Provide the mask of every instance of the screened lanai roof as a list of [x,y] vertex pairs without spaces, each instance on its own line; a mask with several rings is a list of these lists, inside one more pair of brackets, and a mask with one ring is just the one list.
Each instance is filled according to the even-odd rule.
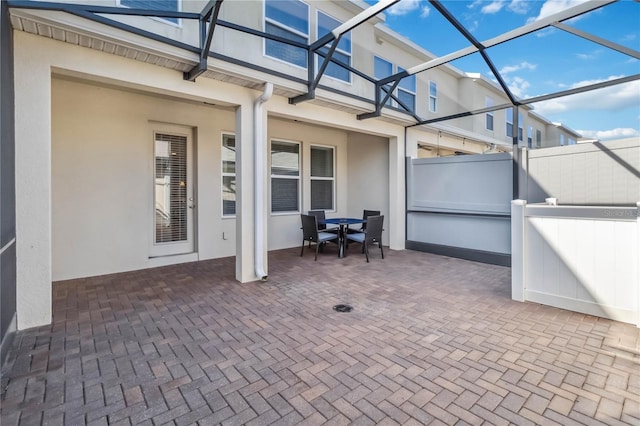
[[[288,101],[293,104],[313,100],[318,88],[336,92],[340,90],[322,85],[327,66],[340,67],[365,80],[374,87],[375,98],[364,99],[371,107],[370,111],[357,114],[363,120],[379,116],[390,99],[411,118],[412,127],[514,107],[523,107],[613,87],[637,89],[640,76],[637,21],[640,16],[640,2],[615,0],[567,1],[556,4],[563,6],[522,23],[524,18],[510,20],[501,26],[484,25],[480,31],[468,16],[470,8],[516,7],[519,0],[499,0],[482,2],[394,0],[353,0],[344,4],[355,16],[308,44],[266,30],[261,26],[254,28],[221,19],[221,12],[230,0],[211,0],[199,12],[181,12],[159,9],[168,2],[145,3],[158,7],[154,9],[97,6],[90,4],[8,0],[11,10],[35,9],[68,14],[113,27],[197,56],[197,64],[184,64],[178,59],[172,67],[184,71],[184,78],[190,80],[212,75],[207,73],[209,60],[215,59],[303,83],[307,88],[304,93],[291,93]],[[421,117],[411,110],[396,94],[395,89],[411,76],[442,67],[474,73],[503,94],[507,102],[473,110],[462,110],[455,113]],[[366,22],[373,23],[393,35],[404,39],[421,52],[426,61],[377,77],[342,60],[337,53],[341,40],[350,36],[353,30]],[[308,57],[308,76],[305,80],[258,66],[218,52],[213,42],[216,31],[220,27],[281,43],[304,52]],[[138,15],[179,20],[199,28],[199,36],[191,43],[180,42],[160,34],[137,28],[129,19]],[[512,75],[514,60],[522,67],[532,67],[536,61],[534,55],[555,55],[552,68],[544,71],[561,81],[550,91],[549,86],[531,87],[524,93]],[[624,16],[635,15],[635,19],[618,20],[616,30],[620,37],[612,39],[601,30],[610,23],[611,12]],[[576,60],[586,52],[596,52],[592,62]],[[25,22],[11,16],[15,27],[25,27]],[[612,65],[626,61],[632,65],[624,70]],[[430,21],[417,21],[428,9]],[[49,31],[49,37],[56,38],[55,29]],[[32,32],[42,32],[37,23]],[[640,97],[636,92],[636,104],[640,103]],[[402,21],[398,19],[401,14],[406,18]]]

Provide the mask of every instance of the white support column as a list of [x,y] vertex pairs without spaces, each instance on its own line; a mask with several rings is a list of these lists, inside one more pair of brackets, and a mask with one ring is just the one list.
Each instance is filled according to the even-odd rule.
[[247,282],[256,280],[254,269],[254,173],[253,160],[254,156],[253,129],[253,107],[251,103],[244,103],[236,111],[236,214],[236,279],[241,282]]
[[22,32],[15,32],[15,120],[16,200],[17,318],[17,326],[19,330],[51,323],[52,317],[52,266],[51,167],[51,72],[46,62],[38,59],[40,52],[36,49],[30,49]]
[[525,302],[524,293],[526,285],[525,276],[525,253],[526,242],[525,219],[526,200],[513,200],[511,212],[511,260],[512,282],[512,299],[521,302]]
[[391,229],[389,243],[391,249],[401,250],[405,248],[405,242],[406,238],[405,233],[406,226],[405,197],[405,144],[404,135],[389,138],[389,224],[388,229]]
[[[636,224],[637,238],[636,240],[637,244],[637,253],[638,259],[637,257],[636,264],[638,269],[638,275],[640,275],[640,201],[636,202],[637,212]],[[636,326],[640,328],[640,285],[638,285],[637,292],[637,307],[636,305],[637,313]]]

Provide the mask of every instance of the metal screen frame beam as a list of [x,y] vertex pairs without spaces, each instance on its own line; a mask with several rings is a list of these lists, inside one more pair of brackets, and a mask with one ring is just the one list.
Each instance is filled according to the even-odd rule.
[[580,30],[567,25],[560,22],[555,22],[557,23],[551,24],[555,27],[564,31],[582,38],[600,45],[607,47],[611,49],[635,58],[636,59],[640,59],[640,52],[636,50],[632,49],[610,41],[589,33]]
[[[308,74],[307,93],[295,97],[289,98],[289,104],[295,104],[305,101],[315,99],[315,90],[328,65],[332,60],[332,56],[336,49],[342,36],[353,29],[369,20],[372,17],[392,6],[401,0],[379,0],[376,4],[369,7],[340,25],[327,34],[321,37],[313,43],[307,46],[308,54]],[[332,42],[330,49],[316,75],[315,75],[315,67],[313,54],[330,42]]]
[[198,64],[190,70],[183,74],[183,79],[186,80],[195,82],[196,78],[202,74],[207,70],[208,64],[207,60],[211,45],[214,32],[217,22],[220,9],[224,0],[210,0],[201,13],[199,18],[200,30],[200,45],[201,49],[200,54],[200,60]]

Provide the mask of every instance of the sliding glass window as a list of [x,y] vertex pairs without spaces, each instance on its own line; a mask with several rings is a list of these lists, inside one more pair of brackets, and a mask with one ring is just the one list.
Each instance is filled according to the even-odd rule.
[[236,145],[235,136],[230,134],[222,134],[222,204],[223,216],[235,216],[236,212]]
[[319,146],[311,146],[310,152],[311,168],[310,178],[311,190],[311,201],[310,205],[312,210],[335,210],[335,159],[333,147]]
[[300,193],[300,144],[295,142],[274,141],[271,142],[271,211],[274,213],[282,213],[287,212],[291,213],[300,211],[299,205]]

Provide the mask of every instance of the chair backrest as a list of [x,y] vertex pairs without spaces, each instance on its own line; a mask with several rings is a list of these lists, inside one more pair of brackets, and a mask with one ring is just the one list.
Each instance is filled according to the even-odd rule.
[[368,219],[366,232],[365,237],[365,243],[368,244],[375,242],[377,243],[381,243],[382,239],[383,224],[384,220],[384,215],[378,215],[374,216],[369,216]]
[[327,228],[326,224],[324,222],[326,218],[325,215],[325,211],[323,210],[309,210],[308,214],[316,217],[317,221],[318,230],[323,230]]
[[[368,220],[368,217],[371,216],[376,216],[380,215],[381,212],[380,211],[370,210],[363,210],[363,220]],[[367,227],[367,223],[363,223],[361,229],[362,231],[366,231]]]
[[303,234],[303,239],[307,241],[318,242],[318,236],[317,221],[316,216],[310,215],[301,214],[301,218]]

